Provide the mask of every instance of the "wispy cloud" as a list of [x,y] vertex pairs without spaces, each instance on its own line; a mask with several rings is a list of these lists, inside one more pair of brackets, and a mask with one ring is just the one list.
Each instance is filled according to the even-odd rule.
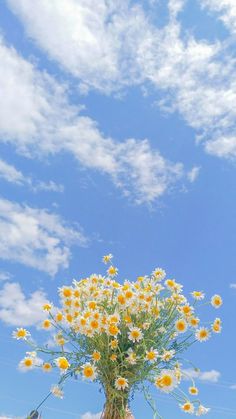
[[[36,0],[33,8],[31,0],[8,0],[9,6],[23,22],[30,37],[66,70],[72,72],[81,85],[97,89],[107,93],[128,85],[152,83],[152,94],[154,84],[159,96],[162,91],[163,97],[157,104],[163,111],[174,112],[178,111],[188,124],[196,130],[198,140],[204,144],[206,152],[216,156],[231,159],[236,157],[236,105],[236,63],[229,48],[229,43],[219,40],[211,42],[205,39],[197,40],[189,29],[185,30],[179,14],[187,2],[183,0],[168,0],[169,20],[162,28],[156,27],[142,7],[126,1],[116,1],[111,4],[104,1],[100,2],[98,7],[94,0],[85,2],[72,0],[59,0],[49,3]],[[216,10],[227,25],[235,31],[236,25],[236,8],[234,0],[204,0],[199,3],[199,7],[206,6],[212,10]],[[104,170],[112,159],[107,157]],[[64,31],[60,31],[63,24]]]
[[230,288],[236,289],[236,283],[231,283],[230,286]]
[[96,413],[95,414],[90,412],[88,412],[84,414],[81,417],[81,419],[100,419],[101,417],[102,412]]
[[235,0],[199,0],[200,4],[201,2],[202,7],[207,7],[211,12],[215,12],[220,20],[224,23],[227,28],[234,33],[236,33],[236,5]]
[[27,297],[24,293],[19,283],[6,283],[0,291],[0,318],[5,324],[13,326],[20,326],[25,327],[39,324],[45,317],[45,313],[42,312],[42,305],[48,300],[44,292],[39,290],[33,293]]
[[64,188],[63,185],[57,184],[51,180],[46,182],[38,180],[33,180],[31,176],[26,176],[12,165],[5,161],[0,158],[0,178],[1,178],[9,182],[14,184],[23,186],[27,186],[35,192],[44,191],[63,192]]
[[0,58],[5,72],[0,71],[0,86],[2,86],[4,101],[4,106],[0,106],[0,133],[3,140],[13,143],[18,151],[29,157],[33,157],[41,155],[50,155],[64,151],[71,153],[84,167],[109,175],[117,187],[121,188],[124,193],[131,196],[138,202],[151,202],[165,193],[180,179],[188,179],[182,163],[174,163],[163,157],[157,149],[153,149],[148,140],[129,139],[119,142],[103,135],[95,121],[88,117],[78,113],[80,109],[71,105],[66,91],[66,87],[58,83],[46,73],[42,73],[35,68],[33,64],[20,57],[14,49],[6,46],[1,39],[0,44]]
[[206,381],[214,383],[218,382],[219,379],[221,375],[219,371],[215,370],[205,371],[197,371],[193,369],[185,369],[184,372],[186,374],[185,378],[191,378],[198,379],[202,381]]
[[55,275],[59,268],[67,267],[70,259],[70,245],[76,243],[83,246],[87,243],[87,239],[80,230],[78,226],[67,226],[64,220],[56,214],[51,213],[43,209],[34,208],[24,205],[22,205],[0,198],[0,233],[1,237],[0,248],[0,258],[14,262],[18,262],[45,272],[51,275]]
[[0,271],[0,281],[3,281],[10,280],[12,276],[9,272],[4,271]]

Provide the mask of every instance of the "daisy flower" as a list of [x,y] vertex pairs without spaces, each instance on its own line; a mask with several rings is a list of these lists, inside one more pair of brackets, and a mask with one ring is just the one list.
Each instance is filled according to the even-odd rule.
[[177,320],[175,324],[175,328],[178,332],[179,333],[184,333],[187,329],[187,324],[185,320],[184,319],[180,319],[178,320]]
[[58,387],[60,386],[54,385],[51,388],[51,392],[55,397],[60,398],[62,399],[64,394],[62,390]]
[[104,256],[103,257],[102,259],[103,263],[107,264],[108,263],[112,260],[113,256],[111,253],[109,254],[108,254]]
[[63,370],[61,371],[66,371],[70,366],[70,364],[66,358],[64,357],[59,357],[55,359],[55,362],[59,369]]
[[200,405],[197,410],[196,412],[196,416],[200,416],[206,414],[210,411],[210,408],[207,408],[202,405]]
[[199,291],[194,291],[191,293],[192,297],[196,300],[200,300],[199,301],[204,299],[205,298],[205,294],[203,292]]
[[196,339],[200,342],[203,342],[208,340],[210,336],[210,331],[206,328],[203,327],[198,329],[197,330],[195,334]]
[[82,366],[82,373],[85,379],[87,379],[94,380],[96,377],[96,370],[95,365],[94,367],[91,363],[87,363]]
[[176,386],[177,388],[178,383],[177,379],[175,375],[175,372],[171,370],[165,370],[165,369],[156,377],[155,382],[156,387],[157,387],[162,391],[168,393],[172,391]]
[[46,372],[51,372],[52,368],[52,365],[51,364],[46,362],[47,363],[43,363],[42,368],[43,371]]
[[21,360],[19,364],[19,368],[21,371],[25,371],[30,370],[34,367],[34,361],[33,357],[29,356],[27,356],[22,360]]
[[114,267],[115,266],[110,266],[107,271],[108,275],[114,277],[112,276],[116,276],[118,273],[118,268]]
[[131,329],[130,327],[130,331],[128,335],[129,340],[131,340],[133,342],[138,342],[143,338],[143,334],[140,328],[136,327],[132,327]]
[[198,395],[198,391],[199,392],[197,388],[195,386],[191,386],[190,388],[189,386],[188,392],[189,390],[189,394],[194,395]]
[[124,390],[129,387],[128,380],[126,378],[119,376],[115,381],[115,388],[118,390]]
[[191,402],[187,402],[182,405],[180,405],[180,407],[183,411],[187,413],[192,414],[194,413],[194,406]]
[[93,360],[96,362],[97,362],[101,359],[101,355],[100,352],[96,351],[94,351],[92,355]]
[[166,272],[161,268],[157,268],[152,272],[152,276],[156,279],[154,280],[161,281],[166,277]]
[[214,295],[211,299],[211,305],[215,308],[219,308],[222,304],[223,303],[222,299],[220,295]]
[[154,349],[153,350],[153,346],[149,351],[146,351],[146,360],[150,361],[152,363],[156,361],[158,356],[158,351]]
[[12,334],[13,338],[17,339],[18,340],[26,340],[29,336],[30,338],[30,331],[29,333],[26,329],[22,328],[17,328]]

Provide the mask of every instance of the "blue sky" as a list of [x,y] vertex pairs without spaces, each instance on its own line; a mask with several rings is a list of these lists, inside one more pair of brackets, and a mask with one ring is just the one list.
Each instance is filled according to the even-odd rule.
[[[0,394],[0,418],[23,418],[41,399],[57,378],[35,372],[24,374],[18,371],[17,366],[27,348],[11,339],[12,330],[19,324],[33,330],[36,336],[41,336],[36,327],[41,321],[40,306],[45,299],[56,301],[56,289],[61,285],[94,272],[104,272],[101,257],[108,252],[113,253],[120,272],[120,280],[151,272],[157,266],[162,266],[168,274],[184,284],[186,294],[195,289],[204,289],[209,296],[217,292],[225,299],[221,314],[224,323],[222,335],[211,340],[206,346],[198,345],[192,349],[190,356],[202,371],[198,381],[202,402],[211,408],[209,419],[236,418],[236,371],[234,359],[236,282],[235,261],[236,229],[236,195],[235,172],[236,142],[236,66],[235,55],[236,9],[234,0],[150,0],[140,1],[114,0],[110,1],[78,0],[4,0],[0,6],[0,233],[0,361],[3,383]],[[96,419],[102,408],[103,398],[94,385],[71,381],[67,383],[64,400],[50,399],[43,409],[43,417],[53,419],[59,418]],[[164,419],[185,417],[175,404],[152,390]],[[132,408],[136,419],[152,418],[152,412],[141,395],[136,395]]]

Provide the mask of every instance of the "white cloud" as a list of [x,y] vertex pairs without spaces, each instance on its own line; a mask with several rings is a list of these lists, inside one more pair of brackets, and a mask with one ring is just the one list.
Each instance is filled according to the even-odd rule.
[[24,23],[28,33],[49,55],[53,59],[60,63],[64,69],[80,79],[83,84],[107,92],[118,89],[125,85],[137,83],[142,79],[141,73],[137,71],[136,60],[137,56],[136,52],[147,29],[146,18],[141,8],[126,0],[99,0],[55,0],[35,0],[33,8],[31,0],[8,0],[8,5]]
[[28,62],[18,55],[15,50],[6,46],[2,40],[0,44],[0,58],[2,65],[0,69],[0,88],[3,92],[4,101],[0,107],[0,133],[2,139],[15,145],[17,150],[29,157],[52,154],[64,151],[69,152],[76,158],[78,162],[87,168],[98,170],[102,173],[109,174],[115,184],[127,194],[131,194],[137,202],[150,202],[159,197],[165,192],[180,178],[187,178],[182,164],[168,161],[160,154],[158,150],[152,149],[148,140],[129,139],[122,142],[117,142],[101,133],[95,121],[83,115],[77,113],[82,110],[70,105],[65,86],[59,84],[51,77],[44,73],[39,72],[32,63]]
[[236,283],[231,283],[230,286],[230,288],[236,289]]
[[[198,138],[202,139],[206,152],[223,158],[236,158],[236,129],[235,125],[236,115],[236,83],[235,60],[228,48],[228,42],[200,40],[196,40],[189,30],[186,31],[177,19],[180,11],[184,8],[185,0],[169,0],[168,4],[170,20],[161,29],[154,26],[149,17],[142,9],[141,5],[137,6],[128,1],[100,1],[98,6],[94,0],[55,0],[51,2],[36,0],[33,8],[31,0],[8,0],[9,6],[23,22],[27,32],[50,56],[79,79],[82,84],[108,92],[129,84],[144,83],[148,81],[155,85],[156,89],[163,92],[164,97],[158,104],[166,111],[178,111],[188,124],[197,131]],[[236,25],[234,0],[201,0],[201,4],[221,12],[224,19],[231,22],[231,26]],[[106,155],[104,171],[108,164],[112,165],[112,157],[103,152],[103,159]]]
[[39,324],[45,317],[45,314],[42,310],[42,305],[48,300],[44,292],[39,290],[26,297],[21,288],[20,283],[6,283],[0,291],[0,319],[8,325],[13,326],[20,326],[25,327]]
[[0,199],[0,234],[1,238],[0,245],[0,258],[14,262],[18,262],[43,271],[51,275],[55,275],[59,268],[67,267],[70,259],[70,244],[77,242],[79,245],[85,245],[87,240],[83,234],[79,231],[78,226],[73,227],[69,227],[65,224],[64,220],[57,215],[49,212],[43,209],[33,208],[15,203],[4,199]]
[[3,281],[10,280],[12,276],[11,275],[9,272],[1,271],[0,272],[0,281]]
[[94,414],[90,412],[88,412],[84,414],[81,417],[81,419],[100,419],[101,417],[102,412],[101,412]]
[[0,178],[1,178],[11,183],[19,185],[25,185],[29,187],[35,192],[42,191],[64,192],[64,188],[63,185],[57,184],[53,181],[49,180],[51,181],[46,182],[38,180],[39,181],[34,181],[31,177],[23,175],[23,173],[18,170],[12,165],[1,159],[0,160]]
[[216,12],[219,18],[225,25],[227,27],[234,33],[236,33],[236,4],[235,0],[199,0],[201,5],[205,7],[209,8],[210,11],[215,12]]
[[197,371],[193,369],[185,369],[184,372],[186,374],[186,378],[195,378],[200,380],[214,383],[218,382],[221,375],[219,371],[214,370],[206,371]]
[[194,167],[189,171],[188,176],[188,178],[191,183],[196,182],[194,181],[198,178],[199,174],[199,173],[201,169],[200,167]]
[[25,182],[25,179],[22,173],[19,171],[13,166],[4,161],[5,160],[0,159],[0,178],[2,178],[12,183],[21,184]]
[[230,386],[230,389],[235,390],[236,390],[236,384],[234,384]]

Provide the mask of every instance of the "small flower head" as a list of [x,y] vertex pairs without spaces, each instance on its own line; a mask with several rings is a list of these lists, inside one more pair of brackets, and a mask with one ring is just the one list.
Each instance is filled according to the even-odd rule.
[[198,388],[194,387],[196,386],[191,386],[190,388],[189,386],[188,392],[189,390],[189,394],[194,395],[198,395]]
[[49,363],[47,362],[42,365],[42,370],[45,372],[51,372],[52,370],[52,365]]
[[51,311],[52,307],[52,304],[48,303],[45,303],[43,306],[43,310],[46,311]]
[[207,408],[202,405],[200,405],[197,410],[196,412],[196,416],[199,416],[207,414],[210,410],[210,408]]
[[51,321],[49,319],[45,319],[42,324],[42,328],[44,328],[46,330],[50,329],[52,326]]
[[162,281],[166,276],[166,272],[161,268],[157,268],[152,272],[152,276],[155,278],[156,281]]
[[98,362],[101,358],[101,353],[97,351],[94,351],[92,355],[93,360],[96,362]]
[[110,266],[107,271],[108,275],[114,277],[112,276],[116,276],[118,273],[118,268],[114,267],[115,266]]
[[128,335],[129,340],[131,340],[133,342],[138,342],[143,338],[143,334],[140,328],[136,327],[132,327],[131,329],[130,327],[130,331]]
[[183,411],[187,413],[192,414],[194,413],[194,406],[191,402],[187,402],[182,405],[180,405],[180,407]]
[[147,360],[152,363],[154,363],[157,359],[158,355],[158,351],[152,348],[150,350],[146,352],[146,360]]
[[208,340],[210,336],[210,333],[208,329],[204,327],[197,329],[196,333],[195,334],[196,339],[200,342],[203,342]]
[[194,299],[199,301],[204,299],[205,295],[202,291],[193,291],[191,294]]
[[119,376],[115,381],[115,386],[117,390],[124,390],[129,387],[128,380],[126,378]]
[[214,295],[211,299],[211,305],[215,308],[219,308],[222,304],[223,303],[222,299],[220,295]]
[[108,254],[104,256],[103,257],[102,259],[103,263],[107,264],[107,263],[111,262],[111,261],[113,257],[114,256],[110,253],[111,254]]
[[30,331],[29,333],[26,329],[22,328],[17,328],[12,334],[13,338],[17,339],[18,340],[26,340],[29,336],[30,338]]
[[157,377],[155,380],[155,384],[157,388],[158,388],[162,391],[168,393],[172,391],[178,384],[177,378],[176,377],[174,371],[170,370],[163,370]]
[[56,385],[53,385],[51,388],[51,393],[56,397],[62,399],[64,394],[62,390],[61,388],[60,390],[60,387]]
[[184,333],[187,329],[187,324],[185,320],[184,319],[181,319],[177,320],[175,324],[175,328],[178,333]]
[[91,363],[87,363],[82,366],[82,372],[83,376],[85,379],[94,380],[96,377],[96,369]]
[[19,365],[19,369],[22,371],[24,371],[31,370],[34,366],[34,361],[33,357],[29,356],[27,356],[21,361],[20,361]]
[[65,371],[70,367],[70,363],[68,361],[65,357],[60,357],[55,360],[56,364],[60,370]]

